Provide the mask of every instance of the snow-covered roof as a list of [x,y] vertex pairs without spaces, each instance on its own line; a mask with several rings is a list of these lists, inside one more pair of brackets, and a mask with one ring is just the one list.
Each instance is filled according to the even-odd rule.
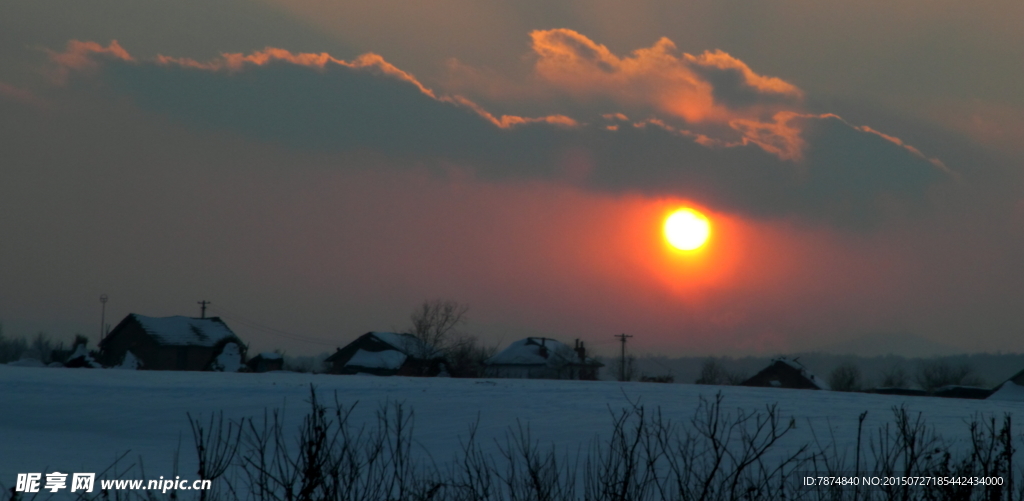
[[182,316],[160,317],[150,317],[137,314],[131,314],[143,329],[161,344],[176,346],[199,346],[212,347],[226,339],[238,337],[217,317],[201,319]]
[[[528,337],[521,340],[511,343],[509,347],[485,361],[485,365],[521,365],[544,366],[561,366],[571,363],[580,363],[577,352],[568,346],[554,339],[539,337]],[[586,361],[587,364],[596,364],[597,362],[588,357]]]
[[987,399],[992,400],[1020,401],[1024,401],[1024,387],[1017,384],[1011,379],[1000,385]]
[[395,370],[399,369],[406,360],[407,355],[396,350],[386,350],[377,352],[373,352],[359,349],[350,359],[345,365],[349,367]]

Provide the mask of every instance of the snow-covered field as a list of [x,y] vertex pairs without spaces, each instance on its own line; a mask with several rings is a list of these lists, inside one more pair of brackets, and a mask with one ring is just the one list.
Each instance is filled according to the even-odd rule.
[[518,420],[530,425],[534,439],[574,450],[599,434],[606,436],[610,430],[609,408],[617,411],[637,399],[649,409],[660,407],[664,415],[680,421],[692,417],[700,396],[713,397],[717,390],[725,394],[724,408],[758,410],[776,402],[785,417],[795,416],[797,427],[787,438],[788,445],[812,441],[812,428],[819,438],[828,437],[830,426],[838,443],[853,444],[858,414],[868,410],[868,429],[892,420],[892,407],[905,404],[909,411],[918,412],[946,438],[967,437],[967,422],[977,413],[1000,416],[1009,411],[1018,423],[1024,414],[1024,402],[986,401],[839,393],[835,392],[664,384],[493,379],[487,380],[318,375],[286,373],[250,374],[35,368],[0,365],[0,484],[10,488],[18,472],[100,472],[125,450],[134,463],[141,455],[148,477],[172,475],[173,454],[181,441],[181,476],[195,471],[187,412],[205,417],[222,410],[227,418],[262,417],[266,409],[283,408],[288,424],[296,427],[308,410],[309,384],[315,385],[322,398],[337,394],[341,403],[359,402],[355,418],[370,422],[382,402],[402,402],[415,412],[415,439],[436,460],[450,459],[470,426],[479,417],[479,437],[490,444]]

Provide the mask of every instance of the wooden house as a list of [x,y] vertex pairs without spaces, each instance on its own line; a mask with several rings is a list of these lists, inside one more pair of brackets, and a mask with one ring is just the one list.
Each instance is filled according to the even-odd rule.
[[369,374],[383,376],[399,375],[408,376],[435,376],[441,373],[444,360],[433,347],[427,345],[413,335],[389,332],[368,332],[337,351],[325,360],[331,374]]
[[513,343],[503,351],[484,361],[484,373],[485,377],[504,378],[552,379],[564,379],[597,380],[599,368],[605,365],[586,355],[584,344],[577,339],[574,349],[556,340],[542,337],[528,337]]
[[812,374],[796,360],[791,360],[783,357],[772,360],[770,365],[750,378],[742,382],[740,386],[787,388],[794,389],[803,389],[826,390],[830,389],[826,382]]
[[99,362],[108,367],[119,366],[151,370],[181,370],[198,371],[211,370],[236,371],[244,366],[245,345],[219,317],[193,318],[181,316],[163,317],[150,317],[137,314],[128,314],[99,344]]

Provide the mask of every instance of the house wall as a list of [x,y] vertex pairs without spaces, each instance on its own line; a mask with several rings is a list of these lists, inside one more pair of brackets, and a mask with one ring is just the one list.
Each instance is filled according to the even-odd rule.
[[104,366],[115,366],[121,364],[127,351],[131,351],[147,368],[158,359],[156,344],[137,323],[132,322],[125,324],[121,324],[102,341],[100,361]]

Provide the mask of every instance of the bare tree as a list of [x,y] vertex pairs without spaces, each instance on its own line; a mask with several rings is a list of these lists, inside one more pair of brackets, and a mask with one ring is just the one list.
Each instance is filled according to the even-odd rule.
[[700,375],[694,383],[706,385],[729,385],[736,386],[748,379],[748,375],[741,371],[729,371],[718,357],[708,357],[702,364]]
[[[455,377],[480,377],[483,373],[483,361],[497,353],[497,346],[490,347],[482,346],[476,337],[466,333],[460,329],[467,319],[468,306],[452,300],[424,301],[410,316],[412,325],[407,332],[418,339],[417,356],[424,360],[444,359],[445,367],[449,374]],[[430,373],[437,367],[429,368],[424,366],[425,373]]]
[[847,362],[839,365],[831,372],[828,382],[832,390],[851,392],[860,390],[862,386],[862,378],[860,369],[853,362]]
[[884,370],[882,374],[882,379],[880,385],[883,388],[903,388],[907,387],[909,380],[906,372],[901,364],[895,363]]
[[475,336],[464,336],[459,337],[459,341],[445,351],[446,368],[452,377],[482,377],[484,373],[484,361],[497,353],[498,345],[486,346],[482,345]]
[[926,391],[931,392],[943,386],[950,385],[979,385],[981,382],[969,365],[965,363],[955,366],[947,360],[934,360],[921,363],[915,379],[919,386]]
[[702,364],[699,378],[695,382],[695,384],[714,385],[720,385],[725,384],[728,374],[718,359],[714,357],[708,357]]
[[448,351],[463,343],[468,337],[458,329],[465,322],[468,306],[452,300],[433,300],[422,303],[409,317],[412,323],[409,333],[416,337],[422,344],[421,350],[427,352],[421,354],[423,359],[428,359],[444,355]]
[[750,375],[746,371],[738,370],[733,371],[728,371],[726,375],[725,381],[724,385],[738,386],[749,379]]

